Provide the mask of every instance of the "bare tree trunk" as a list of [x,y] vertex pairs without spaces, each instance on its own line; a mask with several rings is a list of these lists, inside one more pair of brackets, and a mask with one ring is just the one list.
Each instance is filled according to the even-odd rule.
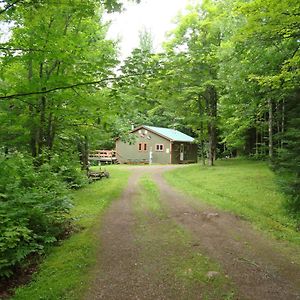
[[285,131],[285,102],[283,99],[282,106],[282,110],[281,125],[281,135],[282,133],[281,142],[281,148],[283,148],[283,138],[282,138]]
[[269,159],[272,160],[273,158],[273,124],[273,103],[271,99],[269,99],[268,101],[269,115],[268,120],[268,124],[269,142]]
[[46,97],[42,96],[40,102],[40,123],[39,127],[38,146],[38,154],[42,154],[45,142],[45,122],[46,104]]
[[215,88],[216,87],[210,86],[208,89],[207,102],[206,100],[209,120],[208,123],[208,142],[209,146],[208,153],[208,164],[209,166],[213,166],[216,158],[216,127],[217,107],[217,94]]
[[258,144],[259,134],[257,126],[258,125],[257,118],[256,119],[255,134],[255,155],[258,156]]
[[89,147],[88,138],[85,134],[84,138],[79,140],[77,145],[78,147],[79,156],[81,164],[81,169],[86,171],[88,174],[89,168],[89,162],[88,158],[89,154]]
[[[280,126],[280,105],[277,103],[276,102],[275,111],[274,122],[276,122],[276,132],[277,136],[279,134],[281,129]],[[279,148],[280,150],[280,143],[281,145],[280,138],[277,138],[276,144],[277,152]]]
[[[36,126],[34,121],[35,113],[34,108],[32,104],[29,104],[29,117],[31,122],[30,133],[30,148],[32,157],[36,157],[37,156],[36,137]],[[30,84],[32,82],[33,72],[32,58],[30,56],[28,64],[28,80]]]
[[216,146],[215,145],[215,128],[211,120],[208,125],[208,143],[209,147],[208,156],[208,164],[209,166],[213,166],[214,165],[215,157]]
[[37,155],[37,131],[35,122],[34,118],[35,116],[34,109],[32,105],[29,105],[29,114],[32,121],[31,127],[30,130],[30,148],[32,157],[34,157],[34,159]]
[[262,140],[263,152],[263,156],[266,157],[266,150],[267,148],[266,141],[268,137],[266,135],[266,126],[267,118],[267,114],[265,111],[263,117],[262,135]]
[[201,158],[202,164],[204,167],[205,163],[205,152],[204,145],[205,145],[203,136],[204,132],[203,127],[203,121],[201,121],[201,126],[200,124],[201,130],[201,132],[202,136],[200,145],[201,149]]
[[209,166],[213,166],[214,164],[214,158],[212,146],[213,144],[212,134],[211,127],[209,124],[208,132],[209,130],[208,135],[208,148],[209,146],[208,153],[208,164]]
[[47,134],[46,145],[49,150],[52,150],[54,142],[55,132],[55,119],[52,112],[51,111],[48,117]]
[[204,114],[204,110],[201,101],[201,96],[199,93],[198,98],[198,106],[200,118],[200,138],[201,158],[202,164],[204,167],[205,163],[205,157],[204,140],[204,126],[203,122]]

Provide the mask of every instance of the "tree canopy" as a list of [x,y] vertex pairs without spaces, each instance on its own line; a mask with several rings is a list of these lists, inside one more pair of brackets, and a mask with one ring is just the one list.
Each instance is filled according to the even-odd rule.
[[199,162],[213,166],[216,159],[242,155],[253,159],[268,160],[272,169],[278,174],[278,182],[287,196],[286,206],[298,219],[300,210],[300,113],[299,90],[300,2],[295,0],[278,1],[272,0],[203,0],[201,4],[190,4],[185,13],[177,16],[174,30],[168,33],[162,53],[154,53],[151,31],[140,30],[140,43],[123,62],[119,62],[117,42],[107,39],[108,24],[103,21],[104,12],[122,10],[122,0],[77,0],[61,1],[58,6],[52,0],[7,0],[1,2],[0,22],[11,25],[11,36],[0,44],[0,214],[4,225],[0,229],[0,277],[11,275],[14,267],[22,264],[31,253],[44,253],[46,246],[54,243],[69,225],[68,212],[71,206],[67,189],[80,187],[86,183],[86,172],[89,166],[88,157],[89,150],[104,147],[114,148],[114,136],[127,140],[131,126],[144,124],[175,128],[194,136],[199,146]]

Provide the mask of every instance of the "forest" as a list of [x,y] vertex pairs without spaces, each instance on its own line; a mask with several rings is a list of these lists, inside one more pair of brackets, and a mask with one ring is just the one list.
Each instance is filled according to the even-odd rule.
[[68,213],[73,206],[69,190],[78,189],[88,184],[87,174],[89,151],[97,149],[113,149],[115,136],[128,141],[131,126],[144,124],[178,129],[196,138],[199,151],[199,169],[203,165],[213,166],[216,160],[238,157],[266,161],[275,173],[277,186],[286,195],[285,208],[292,218],[297,219],[300,227],[300,91],[299,87],[300,45],[300,2],[295,0],[205,0],[189,5],[185,14],[176,16],[175,29],[166,35],[162,53],[157,53],[153,50],[151,33],[144,29],[140,33],[140,44],[124,61],[120,61],[118,41],[106,38],[109,25],[103,18],[105,14],[122,10],[122,3],[117,0],[0,0],[0,25],[8,31],[0,36],[0,262],[0,278],[8,278],[26,263],[27,258],[44,254],[72,229],[72,221]]

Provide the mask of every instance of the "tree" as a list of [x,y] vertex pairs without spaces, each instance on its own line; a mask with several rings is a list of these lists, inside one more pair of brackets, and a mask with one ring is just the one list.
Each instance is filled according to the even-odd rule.
[[181,99],[179,107],[183,107],[183,111],[192,116],[192,127],[194,131],[198,133],[200,144],[202,160],[204,164],[205,158],[205,149],[207,149],[208,161],[209,165],[213,165],[217,155],[217,113],[218,91],[218,80],[217,76],[218,68],[218,59],[216,55],[216,51],[220,43],[220,30],[213,21],[215,14],[215,3],[206,0],[202,5],[190,6],[187,15],[179,17],[177,27],[172,33],[166,46],[171,61],[169,74],[173,76],[173,84],[177,86],[172,88],[178,91],[178,95],[177,99]]
[[[107,77],[115,78],[112,69],[117,65],[115,46],[113,42],[105,39],[107,27],[101,20],[102,8],[97,1],[88,0],[84,1],[75,0],[63,2],[58,6],[51,1],[26,1],[26,6],[23,1],[6,1],[5,11],[0,16],[8,21],[14,21],[12,36],[9,41],[1,45],[0,66],[0,88],[2,97],[0,101],[0,158],[1,162],[0,183],[0,214],[1,220],[0,237],[0,277],[10,277],[14,269],[23,265],[31,256],[45,253],[48,246],[53,244],[69,230],[71,221],[68,214],[72,204],[68,196],[68,188],[78,188],[87,183],[86,176],[80,171],[79,158],[83,169],[87,169],[88,146],[106,130],[106,126],[114,110],[108,95]],[[87,85],[86,81],[94,84]]]
[[221,98],[221,118],[223,122],[224,138],[227,143],[236,147],[239,143],[249,153],[253,153],[269,157],[274,169],[278,172],[283,188],[291,197],[289,201],[293,210],[299,212],[299,164],[297,164],[299,154],[296,148],[300,138],[299,126],[296,115],[299,111],[299,101],[297,102],[299,75],[299,7],[298,1],[287,1],[279,2],[271,0],[267,1],[254,0],[249,2],[239,1],[233,1],[226,7],[224,17],[231,16],[227,32],[224,32],[224,40],[221,44],[220,55],[222,60],[227,61],[220,66],[220,77],[224,78],[224,89]]
[[[99,9],[94,1],[75,1],[71,3],[61,4],[58,11],[58,7],[47,2],[25,7],[19,7],[15,13],[18,22],[14,29],[12,38],[6,45],[14,49],[26,49],[16,55],[16,52],[5,51],[5,56],[2,61],[2,85],[5,92],[40,91],[50,90],[58,86],[69,85],[75,82],[79,82],[100,80],[112,74],[112,69],[116,63],[114,45],[111,41],[105,40],[106,28],[99,23]],[[72,136],[71,128],[76,129],[77,134],[79,127],[93,126],[98,118],[95,106],[102,109],[105,104],[101,99],[101,92],[97,92],[105,87],[81,86],[67,90],[59,90],[48,93],[6,100],[2,106],[6,111],[2,116],[2,124],[9,130],[8,122],[11,122],[11,117],[22,112],[22,118],[16,118],[17,123],[25,134],[27,144],[33,157],[38,159],[41,165],[46,156],[57,146],[63,135],[64,143],[68,139],[65,134]],[[18,77],[13,76],[17,70]]]
[[139,47],[137,47],[143,51],[141,52],[153,53],[154,49],[153,48],[153,37],[151,31],[146,29],[147,28],[143,28],[143,29],[139,31]]

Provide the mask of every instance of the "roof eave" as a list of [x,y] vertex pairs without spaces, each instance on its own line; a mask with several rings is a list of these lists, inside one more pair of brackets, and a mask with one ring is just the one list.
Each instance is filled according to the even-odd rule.
[[151,132],[169,141],[173,141],[168,137],[163,135],[153,130],[145,125],[143,126],[141,126],[136,129],[138,129],[143,128],[150,131]]
[[171,142],[175,142],[188,143],[193,143],[196,141],[189,141],[175,140],[171,140]]
[[132,133],[142,128],[147,130],[171,142],[176,142],[193,143],[194,141],[195,140],[191,141],[184,141],[171,139],[168,137],[153,130],[146,125],[141,125],[137,127],[132,130],[131,133]]

